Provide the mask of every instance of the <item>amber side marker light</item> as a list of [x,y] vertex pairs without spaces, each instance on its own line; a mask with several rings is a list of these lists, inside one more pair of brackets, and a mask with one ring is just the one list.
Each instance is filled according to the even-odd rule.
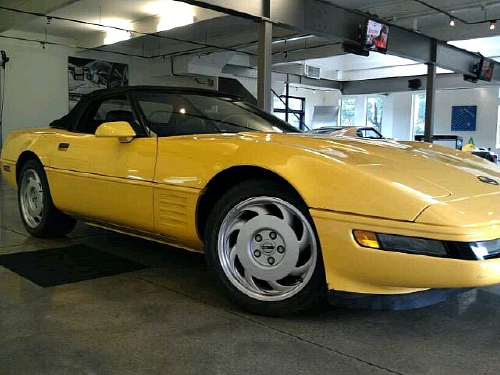
[[11,170],[10,166],[5,164],[3,166],[3,170],[6,172],[10,172]]
[[354,230],[353,233],[354,238],[359,245],[365,247],[380,249],[380,245],[379,244],[375,233],[367,231],[359,230]]

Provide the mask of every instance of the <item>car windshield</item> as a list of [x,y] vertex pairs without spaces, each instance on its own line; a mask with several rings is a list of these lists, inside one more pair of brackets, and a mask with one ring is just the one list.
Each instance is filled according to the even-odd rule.
[[159,136],[194,134],[253,132],[284,133],[302,131],[287,123],[245,102],[229,97],[184,93],[144,92],[139,92],[134,95],[150,129]]
[[375,139],[380,139],[384,138],[376,129],[372,128],[362,128],[357,130],[360,137]]

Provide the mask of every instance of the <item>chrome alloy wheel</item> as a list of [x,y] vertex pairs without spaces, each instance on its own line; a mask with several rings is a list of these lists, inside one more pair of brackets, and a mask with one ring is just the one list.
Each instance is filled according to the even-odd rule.
[[297,208],[285,201],[274,197],[255,197],[243,201],[228,212],[221,225],[218,235],[218,255],[223,269],[230,282],[243,293],[252,298],[262,301],[279,301],[287,299],[301,291],[307,284],[314,272],[316,266],[318,248],[314,232],[308,220]]
[[39,174],[33,169],[28,169],[22,176],[20,187],[20,207],[24,220],[29,227],[36,228],[39,226],[42,219],[43,211],[43,187]]

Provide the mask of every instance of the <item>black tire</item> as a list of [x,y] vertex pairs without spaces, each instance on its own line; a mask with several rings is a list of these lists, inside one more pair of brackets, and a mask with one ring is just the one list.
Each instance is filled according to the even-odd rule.
[[[326,280],[320,244],[313,221],[305,204],[299,195],[286,185],[266,180],[249,180],[235,186],[222,196],[213,208],[207,220],[207,228],[205,234],[205,256],[208,267],[222,288],[236,304],[254,313],[272,316],[293,315],[308,309],[322,301],[326,294]],[[302,268],[307,268],[307,272],[300,275],[291,275]],[[307,237],[311,243],[305,246],[298,244],[308,242]],[[283,223],[293,223],[289,227]],[[277,294],[267,296],[268,292]],[[283,286],[287,291],[280,291]],[[263,211],[259,213],[261,205]]]
[[[42,165],[36,160],[29,160],[22,165],[19,175],[18,186],[18,202],[19,210],[23,224],[27,231],[34,237],[55,237],[64,235],[73,230],[76,224],[76,220],[60,211],[54,206],[51,195],[46,174]],[[40,200],[42,204],[40,209]],[[36,210],[36,215],[33,214]]]

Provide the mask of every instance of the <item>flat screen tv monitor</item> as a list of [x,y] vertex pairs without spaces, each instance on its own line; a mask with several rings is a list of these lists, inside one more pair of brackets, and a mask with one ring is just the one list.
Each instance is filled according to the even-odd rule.
[[368,19],[365,26],[363,34],[363,47],[367,50],[374,51],[386,54],[389,38],[389,34],[390,28],[388,25],[369,19]]
[[487,81],[491,81],[493,74],[494,65],[494,61],[489,59],[483,58],[481,64],[481,69],[479,72],[479,80]]

